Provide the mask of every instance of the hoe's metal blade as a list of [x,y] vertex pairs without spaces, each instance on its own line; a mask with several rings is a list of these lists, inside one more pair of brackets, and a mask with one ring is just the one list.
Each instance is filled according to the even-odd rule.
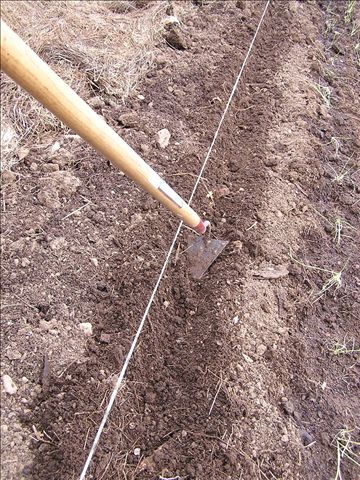
[[229,242],[220,240],[204,238],[205,237],[197,237],[189,246],[187,251],[190,264],[190,271],[194,279],[200,279],[214,261],[221,253],[225,247]]

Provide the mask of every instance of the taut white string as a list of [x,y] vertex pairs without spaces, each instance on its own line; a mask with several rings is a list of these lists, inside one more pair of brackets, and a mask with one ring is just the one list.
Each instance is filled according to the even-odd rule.
[[[133,354],[155,296],[164,274],[182,226],[183,222],[181,221],[178,226],[156,283],[153,290],[138,328],[118,378],[111,395],[102,419],[80,476],[80,480],[84,480],[98,444],[99,440],[125,376],[128,366]],[[268,0],[266,4],[258,25],[243,62],[231,92],[210,146],[200,170],[189,200],[189,205],[192,201],[215,143],[226,115],[230,106],[249,56],[269,5],[270,0]]]

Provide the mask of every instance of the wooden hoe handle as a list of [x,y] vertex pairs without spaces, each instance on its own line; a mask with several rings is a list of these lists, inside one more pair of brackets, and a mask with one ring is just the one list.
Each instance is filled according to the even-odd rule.
[[64,123],[77,133],[128,176],[181,219],[187,225],[200,233],[204,233],[206,228],[205,224],[198,215],[128,144],[97,114],[26,44],[20,38],[5,22],[1,20],[1,69],[18,84],[33,96]]

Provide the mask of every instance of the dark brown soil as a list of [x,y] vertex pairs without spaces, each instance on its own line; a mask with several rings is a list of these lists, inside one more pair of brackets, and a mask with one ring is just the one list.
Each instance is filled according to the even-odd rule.
[[[185,252],[190,232],[184,230],[152,308],[120,392],[90,468],[89,479],[241,479],[327,479],[336,477],[336,452],[332,441],[342,428],[352,429],[353,438],[359,442],[360,409],[358,353],[332,355],[331,348],[337,341],[359,348],[360,274],[359,237],[359,71],[350,24],[344,24],[345,2],[301,2],[275,1],[270,6],[222,131],[192,205],[212,222],[212,234],[231,243],[201,281],[194,281],[188,272]],[[157,278],[176,227],[177,221],[81,141],[63,138],[61,149],[51,156],[48,148],[36,147],[16,169],[18,180],[3,187],[3,303],[2,338],[5,351],[20,350],[22,361],[4,360],[13,378],[27,377],[33,384],[43,383],[25,411],[13,404],[28,432],[47,432],[33,441],[34,460],[17,475],[34,479],[73,479],[79,476],[112,389]],[[161,43],[156,64],[139,90],[146,100],[132,99],[124,106],[105,105],[97,110],[183,197],[188,198],[263,9],[265,2],[201,2],[181,27],[187,48],[180,51]],[[342,287],[318,294],[330,274],[304,265],[342,273]],[[154,134],[167,127],[172,135],[168,149],[157,150]],[[331,107],[325,108],[313,85],[318,82],[331,88]],[[340,244],[335,243],[332,221],[339,216],[347,221]],[[341,466],[344,480],[356,479],[360,471],[349,460]],[[82,322],[91,322],[94,332],[83,351],[84,338],[77,327]],[[278,278],[269,278],[262,272],[270,267],[285,272]],[[336,46],[326,26],[330,20],[336,21]],[[125,126],[120,116],[131,113],[133,120]],[[341,181],[334,180],[335,172],[349,171]],[[336,156],[333,137],[342,143]],[[87,203],[78,213],[66,216]]]

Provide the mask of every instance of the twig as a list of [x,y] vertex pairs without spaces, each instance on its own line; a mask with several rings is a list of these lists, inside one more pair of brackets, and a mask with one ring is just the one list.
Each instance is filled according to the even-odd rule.
[[222,385],[222,380],[220,380],[219,383],[219,385],[215,395],[211,406],[209,411],[208,416],[210,416],[216,401],[218,395],[221,389]]

